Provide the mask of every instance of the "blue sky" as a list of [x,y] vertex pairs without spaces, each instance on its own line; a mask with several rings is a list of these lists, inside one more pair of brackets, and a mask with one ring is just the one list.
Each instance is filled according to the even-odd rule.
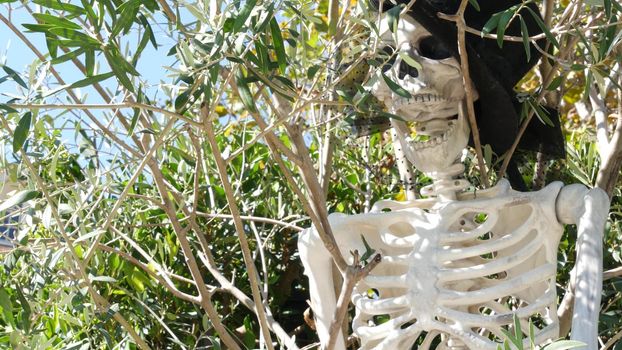
[[[146,48],[139,61],[137,68],[141,75],[140,78],[147,88],[147,96],[152,99],[156,97],[154,102],[161,107],[165,107],[166,96],[159,89],[160,83],[171,83],[171,78],[167,77],[168,72],[163,66],[175,66],[175,56],[167,56],[168,51],[176,42],[166,34],[168,30],[164,17],[158,12],[149,21],[155,34],[159,46],[156,50],[150,43]],[[37,56],[24,43],[8,26],[0,21],[0,62],[20,73],[22,78],[27,82],[31,65],[37,60]],[[62,130],[62,139],[64,144],[75,153],[83,139],[74,131],[75,122],[81,121],[81,127],[85,129],[91,129],[89,119],[84,117],[84,112],[71,110],[68,114],[61,111],[46,111],[45,113],[54,117],[55,128]],[[43,53],[48,52],[44,37],[41,33],[30,33],[21,25],[27,23],[37,23],[20,3],[20,1],[12,4],[0,4],[0,14],[7,18]],[[68,61],[59,65],[54,66],[67,84],[84,79],[84,75],[76,68],[72,62]],[[16,95],[20,96],[28,93],[12,80],[8,80],[0,84],[0,102],[5,102]],[[79,96],[83,97],[86,103],[97,104],[105,104],[104,100],[91,87],[75,89]],[[123,53],[127,47],[131,53],[136,45],[138,33],[130,32],[121,49]],[[98,63],[98,74],[110,72],[110,70],[104,57],[100,55],[95,58]],[[51,97],[46,100],[47,103],[72,103],[64,92],[55,97]],[[116,78],[111,78],[102,83],[104,87],[114,92],[117,87]],[[60,86],[51,74],[46,82],[51,88]],[[29,7],[35,11],[39,11],[36,4],[28,3]],[[103,111],[92,111],[97,116],[103,118]],[[125,115],[131,117],[132,110],[125,110]],[[4,76],[4,71],[0,70],[0,78]],[[108,150],[114,154],[114,149]]]
[[[138,65],[138,69],[141,74],[141,79],[153,87],[161,82],[171,80],[166,77],[167,71],[162,67],[174,65],[174,57],[166,57],[167,53],[174,43],[165,33],[167,29],[162,17],[156,14],[155,19],[149,19],[160,47],[156,50],[149,44],[145,50]],[[4,23],[0,23],[0,62],[21,73],[27,72],[29,66],[37,57]],[[43,35],[39,33],[30,33],[21,25],[25,23],[37,23],[24,8],[20,8],[20,2],[12,4],[14,9],[10,10],[7,4],[0,5],[0,13],[5,17],[10,17],[13,24],[24,33],[29,40],[41,51],[45,53],[47,49]],[[68,84],[84,78],[71,62],[55,66]],[[96,59],[101,64],[99,72],[104,73],[109,71],[102,56]],[[9,84],[14,84],[8,81],[0,85],[0,93],[10,91]],[[94,94],[90,94],[92,98],[88,99],[90,103],[103,102],[97,99]],[[107,87],[114,88],[109,84],[115,80],[111,78]],[[152,96],[156,89],[152,88],[149,95]],[[38,5],[28,4],[33,9]],[[7,99],[0,96],[0,102]],[[127,37],[135,37],[131,34]],[[129,42],[130,48],[133,43]]]

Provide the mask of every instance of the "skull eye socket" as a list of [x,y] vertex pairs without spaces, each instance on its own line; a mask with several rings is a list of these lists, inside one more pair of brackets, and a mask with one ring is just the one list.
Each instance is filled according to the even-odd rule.
[[388,71],[393,65],[394,64],[396,59],[395,54],[395,48],[391,46],[386,46],[382,48],[382,58],[385,63],[382,67],[382,71],[383,73]]
[[438,60],[445,59],[451,57],[451,52],[443,44],[443,43],[432,36],[429,36],[422,39],[419,44],[419,52],[421,56],[431,59]]

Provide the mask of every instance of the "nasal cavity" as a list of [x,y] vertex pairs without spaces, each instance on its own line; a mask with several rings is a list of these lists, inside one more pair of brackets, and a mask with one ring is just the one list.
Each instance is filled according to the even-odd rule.
[[404,79],[407,75],[412,77],[414,78],[418,77],[418,70],[414,67],[413,67],[404,61],[402,61],[401,63],[400,61],[399,72],[399,79]]

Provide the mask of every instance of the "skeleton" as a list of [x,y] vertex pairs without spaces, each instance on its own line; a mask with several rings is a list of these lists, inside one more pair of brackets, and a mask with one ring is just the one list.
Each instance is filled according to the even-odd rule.
[[[413,96],[408,99],[398,96],[379,78],[373,86],[373,93],[389,110],[404,119],[392,121],[399,146],[411,163],[433,179],[433,184],[421,190],[428,199],[416,199],[403,202],[383,201],[376,203],[370,213],[354,215],[330,214],[329,220],[342,255],[352,263],[351,251],[366,251],[364,240],[383,256],[382,262],[356,286],[351,298],[356,310],[352,325],[353,333],[359,338],[362,349],[411,349],[416,342],[418,349],[495,349],[504,338],[503,329],[512,329],[514,316],[520,321],[525,345],[529,345],[529,328],[532,321],[536,345],[559,337],[556,284],[557,251],[564,224],[576,224],[578,233],[576,264],[571,276],[576,282],[571,338],[587,344],[587,349],[597,349],[597,330],[602,278],[602,237],[609,200],[603,191],[578,185],[565,186],[558,181],[537,192],[523,193],[512,190],[505,179],[489,189],[472,193],[463,192],[471,184],[460,178],[465,167],[457,160],[468,142],[469,131],[462,102],[465,96],[460,67],[456,60],[435,44],[429,33],[407,15],[400,19],[395,35],[383,25],[381,41],[395,44],[394,64],[383,70]],[[314,229],[308,229],[299,238],[299,249],[310,284],[311,303],[316,316],[317,331],[323,344],[328,342],[330,322],[336,307],[335,287],[332,276],[332,259]],[[421,65],[415,68],[402,59],[404,53]],[[337,341],[336,349],[345,349],[345,340],[341,336]],[[418,136],[412,137],[411,126]]]

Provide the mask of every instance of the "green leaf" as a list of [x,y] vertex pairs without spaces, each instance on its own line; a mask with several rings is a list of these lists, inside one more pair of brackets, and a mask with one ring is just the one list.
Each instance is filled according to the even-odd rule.
[[394,7],[390,9],[386,12],[389,28],[391,32],[395,33],[397,30],[398,25],[399,21],[399,13],[400,15],[402,8],[403,10],[403,5],[401,4],[399,5]]
[[86,74],[89,78],[93,75],[95,66],[95,54],[94,50],[86,50],[85,53],[85,58]]
[[140,116],[140,109],[138,108],[133,108],[134,112],[131,121],[130,126],[128,132],[129,136],[133,135],[133,132],[138,122],[138,120]]
[[48,48],[48,52],[50,53],[51,58],[56,58],[57,56],[58,43],[58,39],[55,35],[48,33],[45,34],[46,44]]
[[11,299],[5,288],[0,288],[0,307],[2,310],[4,317],[5,321],[14,327],[15,327],[15,322],[13,314],[13,309],[11,301]]
[[111,36],[115,37],[121,33],[126,34],[129,30],[131,28],[132,24],[136,18],[141,2],[134,0],[124,2],[118,7],[117,12],[119,16],[114,24]]
[[521,32],[526,55],[527,57],[527,61],[530,61],[531,56],[530,39],[529,32],[526,24],[522,16],[520,16]]
[[402,60],[408,64],[410,66],[419,70],[421,70],[423,69],[420,63],[413,59],[411,56],[404,52],[400,51],[398,51],[398,54]]
[[70,88],[78,88],[88,86],[105,80],[115,75],[113,72],[107,72],[109,73],[105,73],[88,77],[84,79],[75,82],[68,87]]
[[492,16],[485,24],[482,29],[482,34],[489,34],[496,28],[497,28],[501,15],[501,13],[496,13],[492,15]]
[[71,51],[63,55],[57,57],[51,60],[52,65],[53,64],[58,64],[73,59],[86,52],[87,50],[86,48],[82,47],[72,51]]
[[244,5],[238,14],[233,25],[233,30],[234,32],[238,32],[240,30],[247,20],[256,4],[256,0],[246,0],[245,4]]
[[175,109],[178,113],[180,113],[184,111],[190,97],[190,90],[187,90],[182,93],[176,98],[174,103]]
[[93,46],[97,47],[101,45],[98,40],[88,35],[77,30],[66,28],[53,27],[49,29],[49,32],[58,36],[83,43],[83,45]]
[[523,333],[521,327],[520,320],[517,315],[516,313],[513,314],[514,332],[514,343],[518,349],[519,350],[523,350],[523,343],[522,341],[523,337]]
[[157,49],[158,45],[153,31],[150,24],[149,23],[146,18],[143,14],[138,14],[139,19],[142,24],[145,31],[145,35],[148,35],[151,43],[154,48]]
[[75,15],[80,15],[85,14],[85,10],[78,6],[56,0],[33,0],[32,2],[47,8],[53,9],[61,11],[65,11]]
[[550,118],[546,110],[544,109],[538,104],[534,101],[533,100],[529,100],[528,102],[530,106],[534,109],[535,114],[537,117],[542,123],[547,125],[554,128],[554,124]]
[[244,319],[244,326],[245,330],[243,340],[245,346],[249,349],[254,349],[255,347],[255,341],[256,337],[254,333],[250,316],[246,315]]
[[55,27],[65,28],[79,30],[83,28],[79,25],[65,18],[43,13],[33,13],[32,16],[40,22],[52,25]]
[[554,78],[546,89],[546,90],[551,91],[555,91],[563,83],[564,79],[564,77],[563,76],[559,76],[555,78]]
[[25,88],[25,89],[29,89],[27,85],[17,72],[7,66],[3,65],[2,66],[3,70],[18,84]]
[[381,73],[382,76],[385,82],[391,90],[400,96],[406,98],[411,98],[412,96],[409,92],[390,79],[390,78],[383,73]]
[[89,279],[92,281],[102,282],[111,283],[115,283],[118,281],[112,277],[108,276],[93,276]]
[[31,124],[32,118],[32,113],[29,111],[24,114],[19,120],[14,132],[13,139],[13,152],[15,153],[19,152],[22,148],[28,136]]
[[503,46],[505,32],[510,21],[514,15],[514,7],[513,7],[501,13],[497,27],[497,43],[500,48],[504,47]]
[[365,261],[365,262],[376,252],[368,243],[363,235],[361,235],[361,238],[363,242],[365,249],[365,251],[361,257],[360,256],[361,261]]
[[129,92],[134,92],[134,87],[126,72],[123,68],[124,68],[123,62],[127,63],[124,58],[117,56],[110,50],[104,50],[104,54],[112,70],[112,71],[119,81],[121,85],[125,87]]
[[26,202],[39,197],[41,192],[33,190],[24,190],[17,193],[5,201],[0,204],[0,212],[4,211],[12,207],[20,205]]
[[612,4],[611,0],[604,0],[604,4],[605,12],[607,18],[611,18],[612,12]]
[[309,79],[313,79],[321,67],[320,65],[314,65],[310,67],[309,67],[307,71],[307,78]]
[[480,11],[480,7],[478,1],[476,0],[469,0],[469,2],[478,12]]
[[285,74],[285,70],[287,65],[287,58],[284,43],[279,25],[276,19],[272,18],[270,22],[270,27],[272,38],[273,43],[280,71],[281,74]]
[[30,318],[31,312],[31,308],[29,303],[26,299],[23,293],[20,285],[18,284],[15,290],[21,305],[22,311],[21,315],[22,321],[22,326],[27,335],[30,331],[30,325],[31,321]]
[[0,104],[0,108],[1,110],[5,110],[8,113],[17,113],[19,112],[15,109],[5,104]]
[[557,48],[561,47],[560,46],[559,42],[557,40],[544,23],[540,15],[530,8],[530,7],[527,6],[523,8],[525,8],[531,13],[534,19],[549,41]]
[[585,346],[586,344],[582,342],[573,340],[560,340],[546,346],[543,350],[564,350],[578,348]]
[[401,121],[406,122],[406,121],[403,117],[390,113],[382,111],[377,111],[376,113],[380,116],[385,117],[391,119],[395,119]]
[[570,69],[574,71],[582,71],[586,69],[587,67],[586,65],[580,64],[574,64],[570,66]]
[[236,74],[236,80],[239,94],[243,104],[252,112],[257,112],[254,99],[243,73],[239,68]]

